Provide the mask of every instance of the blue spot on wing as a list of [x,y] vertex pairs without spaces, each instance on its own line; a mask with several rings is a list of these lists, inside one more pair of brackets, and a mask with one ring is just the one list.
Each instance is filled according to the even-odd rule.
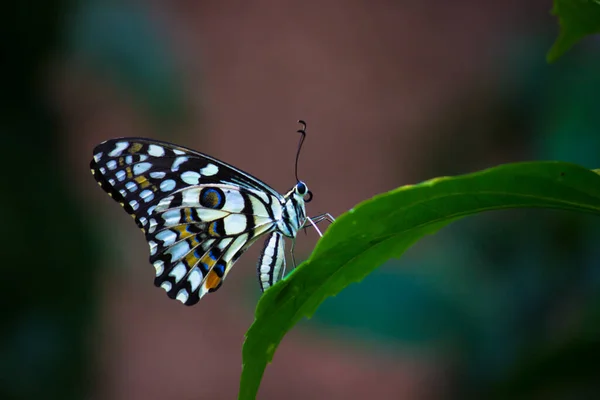
[[225,270],[225,265],[221,264],[216,264],[218,265],[215,265],[214,269],[218,277],[219,276],[221,278],[223,277]]

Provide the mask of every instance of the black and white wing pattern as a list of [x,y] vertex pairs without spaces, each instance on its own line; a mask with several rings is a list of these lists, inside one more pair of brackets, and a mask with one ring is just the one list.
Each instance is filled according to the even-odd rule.
[[211,157],[184,147],[165,142],[141,138],[119,138],[106,141],[95,148],[90,166],[93,176],[101,187],[130,214],[145,235],[150,248],[150,261],[156,269],[155,285],[165,289],[169,297],[188,305],[196,304],[206,293],[216,291],[221,285],[234,263],[250,245],[260,237],[276,230],[287,210],[282,208],[284,197],[262,182],[246,173]]

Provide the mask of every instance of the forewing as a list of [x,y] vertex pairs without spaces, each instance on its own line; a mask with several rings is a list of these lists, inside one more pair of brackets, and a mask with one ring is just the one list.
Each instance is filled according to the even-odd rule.
[[107,141],[96,147],[91,165],[93,175],[102,188],[130,214],[145,234],[150,248],[150,261],[156,269],[155,285],[163,287],[171,298],[175,298],[187,305],[195,304],[204,294],[217,290],[233,264],[246,249],[260,236],[274,229],[275,214],[280,212],[280,195],[259,180],[235,168],[210,157],[186,148],[163,142],[137,138],[123,138]]

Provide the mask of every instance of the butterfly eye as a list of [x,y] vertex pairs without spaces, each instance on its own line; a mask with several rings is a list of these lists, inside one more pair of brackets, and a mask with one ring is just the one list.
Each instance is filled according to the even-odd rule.
[[309,203],[312,200],[313,196],[312,192],[309,190],[304,197],[304,201],[305,203]]
[[301,181],[299,181],[296,186],[296,190],[299,195],[304,196],[307,192],[307,186]]

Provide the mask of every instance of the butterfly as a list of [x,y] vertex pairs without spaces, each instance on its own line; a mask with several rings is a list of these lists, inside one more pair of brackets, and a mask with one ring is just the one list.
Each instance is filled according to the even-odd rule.
[[306,215],[305,204],[313,198],[305,183],[299,180],[297,172],[298,158],[305,135],[306,124],[299,120],[301,137],[296,156],[296,184],[283,196],[265,183],[245,172],[217,159],[185,147],[166,142],[144,138],[127,137],[108,140],[95,147],[90,165],[92,174],[101,188],[124,208],[144,234],[150,249],[150,262],[155,268],[155,286],[164,288],[170,298],[179,300],[186,305],[196,304],[205,294],[218,290],[235,262],[256,241],[262,237],[267,237],[256,268],[260,287],[263,292],[285,276],[284,237],[292,239],[292,261],[296,234],[308,222],[322,235],[316,224],[325,220],[333,222],[334,218],[327,213],[311,218]]

